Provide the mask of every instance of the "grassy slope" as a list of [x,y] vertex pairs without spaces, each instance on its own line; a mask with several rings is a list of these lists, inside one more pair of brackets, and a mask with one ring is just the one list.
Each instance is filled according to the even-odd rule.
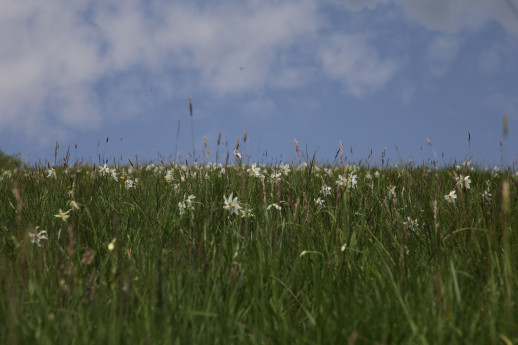
[[[454,170],[430,171],[424,168],[379,169],[380,177],[374,177],[374,170],[359,169],[356,189],[337,188],[336,181],[345,169],[333,168],[328,175],[316,167],[293,170],[278,184],[248,176],[245,169],[228,167],[222,176],[218,169],[173,169],[179,191],[164,180],[165,168],[139,169],[118,176],[140,179],[135,188],[126,190],[123,183],[101,175],[92,167],[56,168],[57,178],[46,178],[47,170],[25,169],[3,177],[0,186],[0,337],[4,344],[106,343],[251,344],[502,344],[506,340],[518,343],[518,234],[518,202],[516,178],[504,173],[495,176],[483,171],[456,171],[472,178],[471,190],[455,188]],[[253,210],[253,218],[231,217],[223,207],[223,199],[231,193]],[[66,211],[72,198],[82,206],[65,223],[54,216],[60,208]],[[37,226],[48,231],[48,241],[42,240],[42,248],[32,243],[27,234]],[[332,187],[332,194],[325,198],[325,207],[319,210],[314,203],[323,182]],[[180,217],[178,203],[191,194],[196,196],[195,208]],[[502,181],[510,182],[510,213],[503,210]],[[455,207],[443,199],[454,188],[459,196]],[[481,196],[488,180],[493,198],[485,203]],[[410,217],[420,224],[413,230],[403,223]],[[396,185],[396,197],[388,196],[387,187]],[[265,208],[275,202],[282,206],[282,211]],[[91,264],[84,256],[95,253]],[[114,251],[107,247],[116,238]],[[129,167],[118,167],[119,174]]]

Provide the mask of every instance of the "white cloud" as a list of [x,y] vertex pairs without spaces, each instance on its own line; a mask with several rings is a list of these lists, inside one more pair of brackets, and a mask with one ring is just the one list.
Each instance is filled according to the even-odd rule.
[[445,74],[457,57],[461,46],[461,39],[455,36],[449,35],[441,35],[434,38],[427,48],[426,57],[428,64],[428,69],[434,77],[439,77]]
[[[134,0],[122,2],[111,0],[78,1],[46,0],[4,1],[0,16],[0,128],[10,128],[29,136],[45,128],[53,128],[52,135],[63,134],[68,129],[86,129],[100,126],[108,112],[135,114],[147,104],[136,96],[147,87],[138,86],[150,74],[157,85],[173,85],[160,92],[162,97],[181,94],[193,89],[202,89],[218,95],[249,92],[266,87],[294,87],[306,78],[302,70],[279,58],[285,51],[300,44],[314,35],[319,27],[316,2],[312,0],[290,1],[222,1],[215,4],[190,1],[175,2]],[[105,81],[119,80],[128,81],[118,89]]]
[[[514,0],[501,0],[497,1],[491,0],[391,0],[391,2],[401,5],[407,14],[413,19],[429,29],[445,33],[456,33],[463,29],[472,30],[476,30],[489,21],[492,20],[496,21],[511,33],[518,34],[518,19],[510,7],[509,2]],[[333,0],[333,2],[344,4],[350,10],[358,11],[364,8],[368,8],[373,9],[380,3],[388,2],[385,0]]]
[[325,41],[319,53],[322,63],[324,72],[331,78],[337,79],[343,83],[348,91],[355,96],[359,97],[383,87],[395,73],[397,68],[396,62],[390,59],[385,58],[381,58],[379,53],[375,47],[367,42],[365,38],[359,35],[353,35],[337,34]]

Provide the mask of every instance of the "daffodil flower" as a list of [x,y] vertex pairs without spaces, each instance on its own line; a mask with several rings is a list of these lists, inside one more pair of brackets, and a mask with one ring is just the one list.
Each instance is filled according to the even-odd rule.
[[69,204],[72,209],[79,210],[80,208],[80,206],[76,201],[72,200],[69,203]]
[[281,174],[285,174],[283,175],[288,176],[288,174],[291,170],[290,171],[290,166],[287,164],[283,165],[282,163],[280,166],[280,170]]
[[193,195],[189,195],[187,199],[184,201],[185,203],[186,208],[192,209],[194,208],[193,205],[193,201],[191,201],[197,197]]
[[444,198],[445,200],[451,203],[454,203],[456,198],[457,198],[456,193],[456,191],[455,190],[451,190],[449,194],[445,195]]
[[178,203],[179,211],[180,215],[186,214],[185,213],[186,206],[184,202],[180,202]]
[[471,182],[469,174],[468,176],[465,176],[461,175],[457,178],[457,182],[456,184],[460,186],[462,188],[470,189],[470,184]]
[[110,171],[109,167],[107,167],[106,162],[103,167],[99,167],[99,174],[103,176],[106,176],[104,175],[110,173]]
[[35,243],[39,246],[37,247],[41,247],[41,245],[40,241],[44,239],[48,241],[47,232],[48,231],[44,230],[38,232],[39,228],[39,226],[36,226],[35,231],[34,233],[29,232],[29,236],[31,239],[31,243]]
[[68,212],[63,212],[62,209],[59,209],[59,213],[54,217],[60,218],[62,221],[66,222],[66,220],[71,216],[68,214],[71,210],[66,211]]
[[232,198],[233,194],[232,194],[227,198],[224,197],[225,206],[223,208],[229,211],[231,215],[234,214],[239,214],[239,210],[242,208],[239,204],[238,201],[238,197]]
[[46,177],[48,178],[52,178],[50,177],[56,178],[56,172],[54,168],[50,168],[52,169],[48,169],[48,175]]
[[321,208],[325,205],[324,204],[325,200],[322,200],[319,196],[318,199],[314,199],[315,204],[319,210]]
[[331,194],[331,187],[330,187],[325,184],[321,186],[321,188],[320,193],[324,195],[325,196],[327,196]]

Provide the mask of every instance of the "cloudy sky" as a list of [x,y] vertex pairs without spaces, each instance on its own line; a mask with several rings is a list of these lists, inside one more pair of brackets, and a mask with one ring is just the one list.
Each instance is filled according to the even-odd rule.
[[[482,165],[518,162],[518,0],[124,0],[0,0],[0,149],[8,153],[19,153],[29,162],[53,158],[55,145],[59,141],[61,156],[70,145],[72,157],[97,162],[99,154],[125,162],[137,154],[140,160],[174,159],[178,150],[183,160],[193,151],[193,136],[196,154],[201,155],[205,135],[212,159],[222,161],[241,137],[240,152],[248,159],[261,162],[290,161],[296,157],[294,142],[296,138],[302,149],[322,161],[332,161],[341,141],[351,162],[368,159],[372,149],[371,163],[379,162],[383,148],[395,163],[400,159],[420,161],[436,157],[442,163],[466,159],[470,153],[473,161]],[[509,136],[503,138],[502,119],[506,113],[509,119]],[[192,124],[189,115],[189,96],[193,105]],[[245,128],[248,132],[246,144],[242,141]]]

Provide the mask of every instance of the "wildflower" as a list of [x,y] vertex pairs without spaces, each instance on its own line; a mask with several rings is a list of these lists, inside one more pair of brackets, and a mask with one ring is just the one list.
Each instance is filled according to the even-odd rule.
[[387,187],[388,191],[388,196],[391,197],[395,197],[396,195],[396,194],[395,190],[396,186],[389,186]]
[[277,205],[279,204],[274,203],[272,204],[267,207],[267,211],[271,209],[270,208],[274,207],[276,209],[280,211],[281,210],[281,206]]
[[347,184],[347,188],[356,188],[357,180],[356,181],[357,175],[351,173],[348,175]]
[[35,231],[34,233],[29,232],[29,236],[31,239],[31,243],[36,243],[40,248],[41,246],[41,245],[40,241],[43,239],[48,240],[47,233],[46,229],[38,232],[39,228],[39,226],[36,226]]
[[105,176],[105,174],[110,173],[110,170],[108,166],[107,168],[106,162],[103,167],[99,167],[99,174],[103,176]]
[[180,185],[179,184],[175,184],[173,185],[173,189],[175,192],[179,191],[180,187]]
[[252,166],[246,171],[250,174],[248,175],[251,176],[259,177],[259,176],[261,173],[260,168],[257,168],[256,164],[252,164]]
[[236,159],[240,162],[242,158],[242,156],[239,152],[238,153],[236,149],[234,149],[234,155]]
[[339,174],[338,179],[336,182],[339,186],[345,186],[347,183],[347,178],[344,176],[340,175]]
[[318,199],[314,199],[315,204],[319,210],[321,208],[325,205],[324,204],[325,200],[322,200],[319,196]]
[[414,220],[407,216],[407,221],[406,221],[402,224],[410,229],[410,230],[415,231],[415,230],[418,226],[418,220],[416,219]]
[[471,182],[469,174],[468,176],[465,176],[461,175],[457,178],[457,181],[456,185],[458,185],[462,188],[470,189],[470,184]]
[[66,220],[71,216],[68,214],[71,210],[66,211],[68,212],[63,212],[62,209],[59,209],[59,213],[54,217],[60,218],[62,221],[66,222]]
[[330,195],[331,193],[331,187],[330,187],[325,184],[321,186],[321,188],[320,193],[324,195],[325,196]]
[[290,166],[287,164],[283,165],[282,163],[280,166],[280,170],[281,174],[285,174],[283,175],[288,176],[288,174],[291,170],[290,171]]
[[489,185],[490,184],[486,182],[486,188],[484,192],[480,194],[485,202],[489,202],[491,200],[492,194],[490,192]]
[[444,198],[445,200],[451,203],[454,203],[456,198],[457,198],[456,193],[456,191],[455,190],[451,190],[449,194],[445,195]]
[[138,179],[133,180],[131,179],[127,179],[124,181],[125,187],[127,190],[132,188],[135,187],[135,186],[138,181]]
[[379,171],[375,171],[374,173],[374,177],[379,178],[380,176],[380,175]]
[[185,213],[186,206],[184,202],[180,202],[178,203],[179,211],[180,215],[186,214]]
[[111,169],[110,174],[111,172],[112,178],[116,181],[118,181],[117,173],[115,169]]
[[341,252],[344,252],[346,249],[347,245],[345,242],[341,247]]
[[48,169],[48,175],[46,177],[48,178],[52,178],[50,177],[56,178],[56,172],[54,168],[50,168],[52,169]]
[[80,208],[80,206],[76,201],[72,200],[69,203],[70,207],[74,210],[79,210]]
[[271,176],[272,180],[275,182],[280,182],[281,180],[282,173],[278,173],[274,172]]
[[166,182],[171,183],[174,181],[173,172],[172,170],[168,170],[165,176],[164,177],[166,181]]
[[189,195],[187,199],[183,202],[185,202],[185,207],[187,208],[194,209],[192,200],[196,198],[197,197],[193,195]]
[[232,194],[227,198],[224,197],[225,204],[224,209],[226,209],[229,211],[231,215],[234,214],[238,214],[240,209],[242,208],[238,203],[238,197],[232,198],[233,194]]

